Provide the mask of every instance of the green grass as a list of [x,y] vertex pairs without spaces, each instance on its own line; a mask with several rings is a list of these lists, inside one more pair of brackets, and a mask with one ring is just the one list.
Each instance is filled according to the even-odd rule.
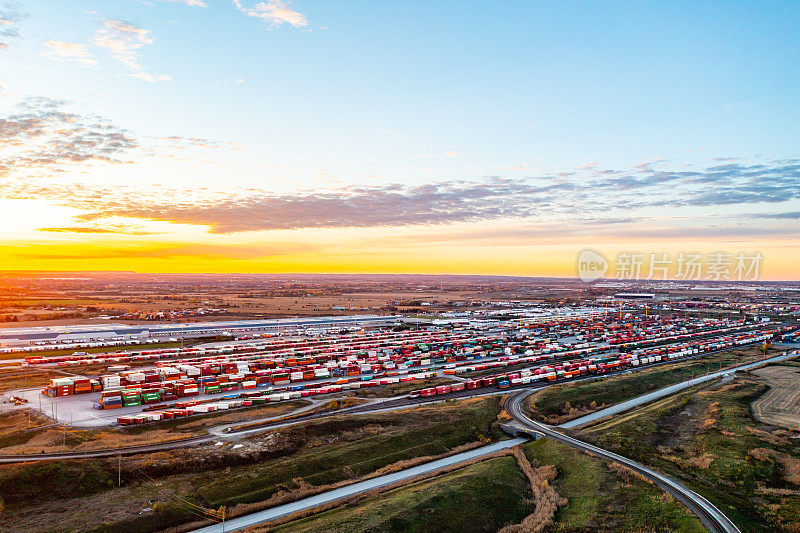
[[43,429],[35,429],[31,430],[20,430],[19,432],[3,435],[0,439],[0,448],[22,445],[26,443],[44,431]]
[[211,476],[197,488],[198,497],[211,506],[230,505],[239,502],[254,502],[269,498],[283,487],[296,485],[292,480],[299,478],[313,485],[323,485],[360,477],[392,463],[422,456],[433,456],[445,453],[454,448],[492,435],[492,425],[501,408],[496,397],[445,408],[438,406],[410,412],[376,416],[372,415],[326,420],[292,427],[287,432],[293,435],[301,435],[308,439],[322,438],[336,445],[303,446],[302,453],[245,468],[235,476]]
[[524,445],[526,455],[534,464],[555,465],[559,475],[553,483],[559,494],[569,502],[556,513],[554,530],[578,531],[599,529],[607,531],[701,532],[705,530],[700,521],[678,502],[665,496],[660,489],[630,474],[611,470],[604,461],[552,440],[543,439]]
[[548,388],[529,397],[525,403],[527,410],[538,419],[543,420],[549,417],[561,417],[557,420],[561,423],[581,415],[580,410],[593,410],[606,406],[610,406],[701,375],[751,360],[754,354],[754,349],[729,351],[706,355],[697,359],[636,371],[632,373],[576,383],[567,383]]
[[300,533],[315,533],[321,531],[373,532],[494,532],[506,525],[519,522],[534,510],[530,502],[530,489],[514,458],[502,457],[472,465],[431,479],[422,481],[362,500],[355,504],[335,509],[277,527],[275,531],[290,531]]
[[[766,390],[766,386],[751,376],[741,376],[732,385],[714,388],[702,393],[682,393],[662,402],[641,408],[622,418],[620,422],[610,421],[580,432],[583,438],[605,448],[629,457],[677,478],[713,502],[744,531],[793,531],[789,525],[796,524],[800,513],[800,496],[792,494],[781,496],[764,493],[761,488],[796,490],[800,488],[785,479],[780,465],[754,458],[750,452],[756,448],[765,448],[800,458],[800,445],[787,439],[778,444],[770,442],[780,431],[757,422],[750,415],[750,404]],[[753,433],[754,429],[766,432],[763,437]]]

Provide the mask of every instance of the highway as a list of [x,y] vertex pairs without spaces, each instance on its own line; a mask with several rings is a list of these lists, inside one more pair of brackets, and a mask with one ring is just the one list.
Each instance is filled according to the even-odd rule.
[[315,508],[330,503],[349,498],[353,496],[413,479],[418,476],[430,473],[505,449],[511,448],[528,440],[524,438],[516,438],[496,443],[397,472],[360,482],[314,496],[229,520],[225,521],[224,528],[221,523],[197,529],[194,533],[220,533],[234,531],[262,523],[267,522],[302,511]]
[[534,435],[539,434],[568,445],[585,452],[619,464],[632,470],[642,475],[683,503],[688,508],[697,515],[703,524],[711,531],[717,533],[740,533],[736,525],[725,516],[719,509],[706,499],[675,480],[639,463],[627,458],[566,435],[549,426],[537,422],[529,418],[525,412],[523,405],[524,399],[532,393],[527,390],[522,390],[511,395],[506,402],[505,407],[506,412],[512,417],[518,426]]

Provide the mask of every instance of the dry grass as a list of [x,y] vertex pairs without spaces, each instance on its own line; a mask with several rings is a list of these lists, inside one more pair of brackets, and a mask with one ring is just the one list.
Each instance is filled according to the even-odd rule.
[[781,474],[784,480],[795,485],[800,485],[800,460],[787,454],[774,450],[763,448],[754,448],[748,454],[759,460],[768,462],[774,464],[779,464],[781,467]]
[[767,366],[751,372],[762,379],[771,388],[751,405],[753,416],[760,421],[768,424],[795,430],[800,427],[800,374],[795,367],[787,366]]
[[37,368],[4,367],[0,369],[0,392],[37,387],[43,387],[49,384],[50,379],[59,377],[63,377],[69,374],[55,370],[49,370]]
[[530,483],[533,495],[533,500],[536,506],[534,512],[526,517],[521,523],[508,526],[501,529],[498,533],[538,533],[550,527],[553,523],[555,514],[559,507],[565,506],[568,502],[565,498],[561,497],[551,484],[557,477],[556,467],[550,465],[534,468],[528,460],[521,447],[517,446],[508,451],[517,461],[519,467]]
[[787,446],[791,443],[788,439],[780,435],[755,428],[748,426],[745,429],[750,433],[758,438],[775,446],[782,447]]

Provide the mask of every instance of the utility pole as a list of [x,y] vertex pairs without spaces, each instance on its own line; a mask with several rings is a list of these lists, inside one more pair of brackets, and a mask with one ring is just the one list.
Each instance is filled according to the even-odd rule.
[[118,457],[118,487],[121,487],[121,454],[119,454]]

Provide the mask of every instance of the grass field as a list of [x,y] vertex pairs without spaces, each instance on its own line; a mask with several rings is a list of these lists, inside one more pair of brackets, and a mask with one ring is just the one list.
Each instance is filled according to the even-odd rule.
[[580,437],[602,447],[637,460],[662,472],[680,479],[713,502],[735,522],[743,532],[797,531],[800,523],[800,445],[790,432],[760,423],[752,417],[749,405],[767,390],[767,386],[753,375],[742,375],[731,382],[711,386],[699,392],[684,392],[637,409],[623,416],[601,422],[578,433]]
[[554,424],[560,424],[592,412],[618,403],[706,373],[749,362],[766,356],[759,355],[756,347],[751,347],[710,354],[694,359],[636,371],[632,373],[576,383],[565,383],[551,387],[530,396],[525,403],[528,412],[537,419]]
[[[306,496],[336,484],[354,481],[366,475],[405,467],[424,457],[433,457],[500,437],[494,423],[501,409],[499,398],[480,398],[378,415],[342,416],[284,428],[226,445],[125,457],[122,462],[123,487],[116,488],[117,460],[82,460],[0,466],[0,490],[5,506],[4,519],[6,526],[15,531],[80,530],[91,524],[101,531],[155,531],[196,519],[188,503],[217,508],[224,504],[234,512],[253,509]],[[151,511],[152,501],[162,501]]]
[[324,531],[371,532],[496,532],[504,526],[519,522],[533,511],[529,486],[513,457],[501,457],[479,463],[430,479],[414,483],[376,496],[368,497],[352,505],[338,508],[274,528],[256,529],[262,531],[313,533]]
[[33,368],[6,367],[0,369],[0,392],[5,392],[20,389],[46,386],[52,378],[65,377],[64,373],[53,369]]
[[544,439],[524,445],[525,451],[532,463],[555,465],[558,475],[554,483],[559,494],[568,500],[568,504],[557,511],[553,531],[588,531],[592,530],[637,532],[646,531],[660,532],[664,531],[701,532],[706,530],[697,518],[678,502],[648,482],[621,468],[612,466],[601,460],[550,439]]
[[759,421],[792,430],[800,430],[800,364],[796,361],[787,361],[787,365],[773,365],[754,370],[753,373],[765,382],[771,389],[752,404],[753,414]]
[[[255,528],[255,531],[294,531],[306,533],[320,531],[376,532],[385,531],[496,531],[504,525],[519,522],[532,508],[515,462],[510,458],[498,458],[398,489],[275,527]],[[554,465],[557,473],[553,485],[559,495],[566,497],[568,503],[556,512],[554,525],[546,531],[588,531],[593,530],[635,532],[649,531],[698,533],[705,530],[700,521],[678,502],[644,480],[625,470],[551,440],[544,439],[523,446],[526,456],[536,465]]]

